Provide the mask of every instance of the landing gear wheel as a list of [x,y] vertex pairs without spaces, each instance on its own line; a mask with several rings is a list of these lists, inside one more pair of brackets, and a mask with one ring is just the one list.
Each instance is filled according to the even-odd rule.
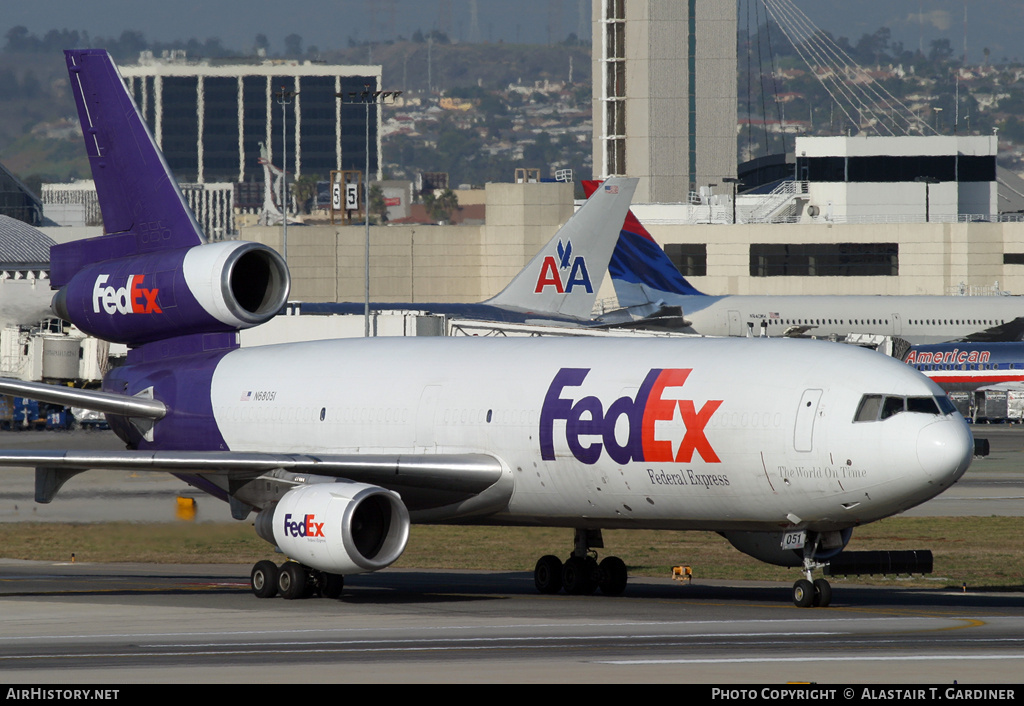
[[599,569],[600,577],[598,586],[603,595],[614,596],[622,595],[626,587],[628,579],[627,569],[625,563],[617,557],[607,557],[600,562]]
[[344,583],[344,577],[340,574],[336,574],[324,573],[321,578],[321,593],[324,598],[335,599],[339,598],[342,594]]
[[538,591],[543,594],[556,594],[561,590],[563,585],[562,580],[563,566],[561,561],[555,556],[551,555],[547,555],[540,558],[536,564],[534,573],[535,585]]
[[308,596],[309,573],[297,562],[289,561],[280,567],[278,578],[278,590],[282,597],[289,600],[303,598]]
[[562,582],[566,593],[573,595],[584,595],[593,593],[597,586],[597,582],[594,577],[597,567],[595,559],[587,557],[572,556],[564,563],[562,571]]
[[278,591],[278,568],[272,561],[264,560],[255,564],[252,570],[250,580],[250,586],[254,595],[259,598],[269,598],[275,596]]
[[819,607],[826,607],[830,604],[832,597],[832,589],[829,582],[823,578],[819,578],[813,582],[814,594],[814,600],[813,605]]
[[808,579],[800,579],[794,583],[793,590],[793,598],[794,602],[797,607],[810,607],[814,604],[815,596],[814,586]]

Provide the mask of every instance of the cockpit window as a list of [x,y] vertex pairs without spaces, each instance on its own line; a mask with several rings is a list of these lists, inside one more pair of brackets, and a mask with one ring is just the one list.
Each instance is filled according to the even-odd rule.
[[958,411],[953,403],[947,396],[943,395],[935,398],[936,401],[942,414],[947,415]]
[[877,420],[882,398],[882,395],[865,395],[862,399],[854,421],[860,422]]
[[939,408],[934,397],[907,397],[907,411],[936,415],[940,414]]
[[936,397],[927,396],[909,397],[870,394],[862,396],[854,422],[867,422],[887,419],[898,414],[905,412],[943,416],[956,412],[955,406],[945,395]]
[[890,396],[885,396],[882,407],[881,418],[883,420],[900,413],[905,410],[905,398]]

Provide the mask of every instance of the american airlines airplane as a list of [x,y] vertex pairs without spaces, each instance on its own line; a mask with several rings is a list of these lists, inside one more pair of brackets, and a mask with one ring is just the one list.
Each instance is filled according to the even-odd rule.
[[627,584],[627,565],[614,555],[597,560],[604,528],[715,530],[753,558],[802,570],[792,594],[797,606],[829,605],[833,589],[812,573],[843,553],[854,528],[921,504],[950,486],[968,469],[973,446],[969,429],[933,382],[900,361],[853,347],[809,340],[669,338],[409,338],[347,339],[239,349],[237,331],[272,317],[288,294],[288,271],[277,252],[252,242],[206,243],[108,55],[100,50],[73,50],[65,55],[109,236],[54,248],[52,278],[58,308],[84,330],[131,346],[126,364],[112,370],[96,393],[3,380],[0,390],[104,411],[128,451],[8,451],[0,454],[0,465],[36,467],[36,501],[50,502],[68,478],[92,468],[167,471],[230,503],[234,518],[255,515],[256,532],[290,558],[281,565],[261,560],[250,571],[255,596],[339,596],[346,575],[384,569],[400,557],[408,542],[410,523],[552,526],[575,530],[569,557],[541,556],[533,574],[539,592],[622,594]]
[[[866,334],[898,336],[916,345],[961,340],[983,342],[1020,340],[1024,334],[1024,297],[813,295],[738,295],[712,296],[701,293],[687,281],[630,210],[609,266],[619,304],[634,316],[628,325],[662,327],[706,335],[732,336],[764,335],[825,337],[833,335]],[[586,193],[597,187],[598,182],[584,182]]]
[[1020,342],[982,344],[972,343],[955,343],[912,346],[903,360],[930,378],[947,391],[968,391],[988,386],[1009,384],[1018,386],[1024,382],[1024,343]]

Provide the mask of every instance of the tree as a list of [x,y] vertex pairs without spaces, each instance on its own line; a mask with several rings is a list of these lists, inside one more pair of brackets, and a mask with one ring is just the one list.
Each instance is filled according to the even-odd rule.
[[382,186],[378,183],[373,183],[370,187],[369,199],[370,201],[370,216],[375,217],[378,224],[383,224],[388,221],[387,214],[388,209]]
[[39,44],[39,39],[34,35],[30,35],[26,26],[19,25],[10,29],[6,34],[7,43],[5,47],[5,51],[10,52],[26,52],[37,51]]
[[317,192],[317,183],[320,178],[316,175],[303,175],[295,180],[290,186],[291,192],[299,208],[300,212],[306,214],[311,213],[312,202]]
[[933,62],[943,63],[947,62],[953,57],[954,53],[950,40],[947,38],[933,40],[930,44],[930,50],[928,55],[928,59]]
[[426,193],[423,198],[428,215],[436,222],[450,222],[453,212],[459,209],[458,199],[456,194],[450,188],[446,189],[438,196],[433,193]]
[[297,58],[302,57],[302,43],[303,41],[300,35],[293,33],[285,36],[285,55]]

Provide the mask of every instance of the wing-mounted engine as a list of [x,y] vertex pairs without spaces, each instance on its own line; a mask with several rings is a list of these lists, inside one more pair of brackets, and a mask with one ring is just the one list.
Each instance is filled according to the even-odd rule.
[[253,242],[225,241],[172,250],[163,250],[93,263],[82,268],[58,291],[53,303],[55,313],[90,334],[106,340],[135,346],[183,335],[227,332],[258,325],[272,318],[287,301],[291,281],[286,264],[279,254],[267,246]]
[[[738,550],[761,561],[778,566],[799,567],[804,565],[804,549],[783,548],[783,539],[790,531],[763,532],[733,531],[719,533],[724,537]],[[827,561],[841,553],[852,537],[852,527],[839,531],[814,533],[808,531],[804,546],[813,547],[817,544],[813,557],[815,561],[822,562]]]
[[338,481],[301,486],[288,491],[277,504],[264,510],[257,516],[255,527],[260,537],[276,545],[291,558],[314,569],[335,574],[350,574],[370,572],[386,568],[400,557],[408,540],[410,520],[407,510],[397,494],[376,486],[345,481]]

